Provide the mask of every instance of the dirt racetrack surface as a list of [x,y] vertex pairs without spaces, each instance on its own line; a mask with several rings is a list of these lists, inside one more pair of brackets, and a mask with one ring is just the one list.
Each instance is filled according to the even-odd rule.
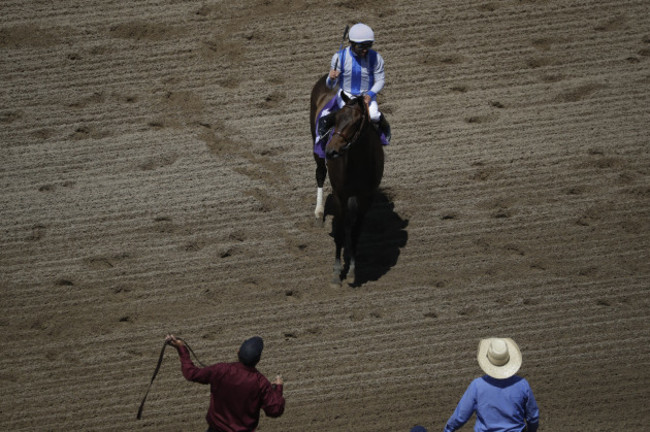
[[[541,411],[541,431],[648,431],[650,389],[650,6],[646,0],[486,1],[243,0],[239,1],[137,0],[3,0],[0,6],[0,125],[1,159],[0,328],[0,429],[10,431],[204,431],[209,388],[183,380],[175,351],[168,350],[139,422],[135,415],[148,385],[167,331],[186,339],[203,362],[234,361],[237,348],[246,337],[261,335],[267,344],[259,368],[269,378],[280,372],[285,378],[286,412],[279,420],[262,416],[259,431],[408,431],[415,423],[440,432],[470,380],[481,374],[474,355],[480,337],[510,336],[519,343],[523,353],[522,375],[531,383]],[[365,223],[360,245],[359,286],[329,286],[334,254],[330,215],[322,227],[313,220],[316,190],[308,120],[309,92],[339,46],[344,26],[361,20],[375,28],[376,48],[386,59],[387,82],[378,102],[394,129],[381,190]]]

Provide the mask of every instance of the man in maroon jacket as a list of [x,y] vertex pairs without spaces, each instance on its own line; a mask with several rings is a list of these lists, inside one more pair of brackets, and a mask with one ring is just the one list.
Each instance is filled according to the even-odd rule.
[[187,380],[204,384],[210,384],[211,392],[210,406],[206,418],[209,425],[207,432],[251,432],[255,430],[259,422],[260,411],[262,408],[268,417],[279,417],[284,413],[285,401],[282,394],[283,390],[283,381],[281,376],[277,375],[273,384],[255,368],[261,357],[263,346],[263,338],[256,336],[244,341],[238,352],[239,361],[231,363],[219,363],[203,368],[198,368],[192,363],[188,349],[183,342],[172,335],[167,335],[166,341],[177,349],[180,357],[182,373]]

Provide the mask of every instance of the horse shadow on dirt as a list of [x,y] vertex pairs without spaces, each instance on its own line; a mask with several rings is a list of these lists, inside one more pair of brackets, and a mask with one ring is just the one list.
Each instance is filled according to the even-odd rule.
[[[406,229],[409,223],[408,219],[402,219],[394,210],[394,205],[387,193],[381,189],[374,196],[373,202],[365,216],[362,226],[357,248],[356,267],[353,287],[358,287],[370,281],[376,281],[389,272],[397,263],[400,253],[400,249],[406,245],[408,238],[408,233]],[[325,204],[325,215],[332,215],[334,203],[332,194],[328,195]],[[349,267],[346,261],[345,273]],[[333,238],[333,229],[329,234]]]

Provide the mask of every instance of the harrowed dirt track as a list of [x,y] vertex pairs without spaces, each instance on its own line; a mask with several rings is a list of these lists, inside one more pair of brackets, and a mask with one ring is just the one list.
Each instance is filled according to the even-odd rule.
[[[481,374],[474,355],[480,337],[511,336],[521,345],[524,361],[520,374],[530,381],[540,406],[542,431],[642,431],[650,424],[650,68],[650,6],[646,0],[492,1],[245,0],[241,1],[101,0],[3,0],[0,5],[0,302],[0,431],[204,431],[209,388],[183,380],[176,354],[168,350],[139,422],[135,417],[168,331],[187,340],[203,362],[233,361],[241,340],[259,333],[267,342],[259,370],[269,377],[283,373],[287,411],[280,419],[261,418],[260,432],[337,431],[400,432],[418,423],[440,432],[470,380]],[[360,245],[359,286],[329,286],[334,254],[329,215],[323,227],[313,222],[316,188],[308,119],[310,86],[326,71],[346,25],[361,21],[373,26],[388,78],[379,103],[394,129],[381,190],[366,222]]]

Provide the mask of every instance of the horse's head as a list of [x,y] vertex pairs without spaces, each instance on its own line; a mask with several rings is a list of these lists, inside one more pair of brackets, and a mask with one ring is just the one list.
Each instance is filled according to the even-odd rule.
[[343,95],[346,105],[335,113],[334,124],[334,130],[330,139],[325,148],[325,151],[327,159],[332,159],[337,157],[344,153],[355,141],[357,141],[368,120],[368,116],[367,107],[362,96],[350,99],[347,98]]

